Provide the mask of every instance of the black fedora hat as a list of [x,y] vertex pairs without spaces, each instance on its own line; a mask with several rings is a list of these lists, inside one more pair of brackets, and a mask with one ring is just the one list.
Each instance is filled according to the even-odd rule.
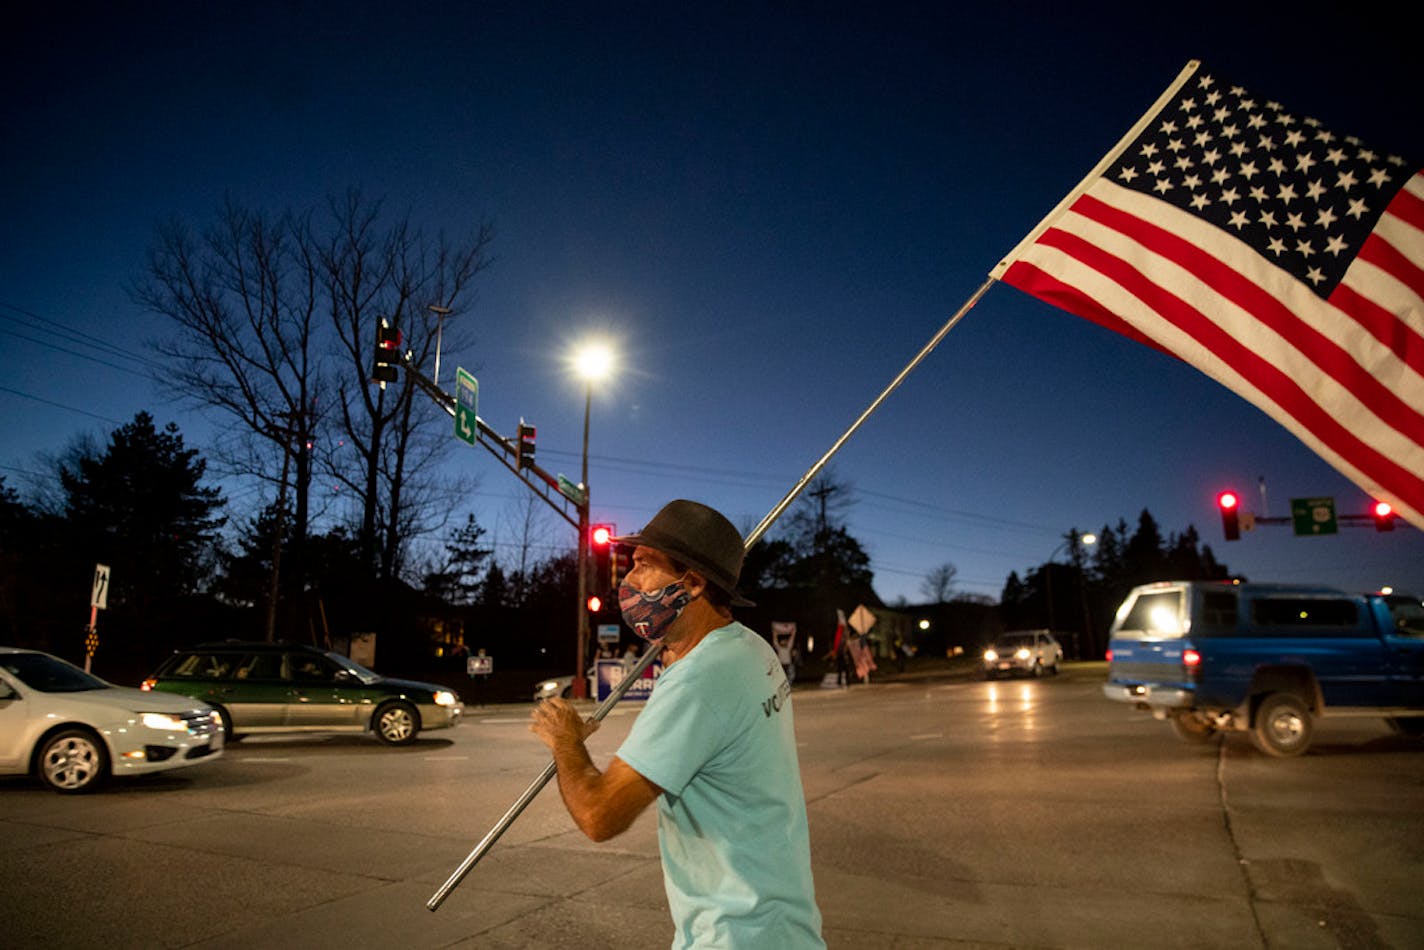
[[739,532],[722,514],[704,504],[680,498],[666,504],[641,531],[635,534],[613,538],[615,543],[653,548],[684,564],[706,577],[708,581],[727,593],[735,606],[755,606],[752,602],[741,596],[735,590],[743,563],[745,547]]

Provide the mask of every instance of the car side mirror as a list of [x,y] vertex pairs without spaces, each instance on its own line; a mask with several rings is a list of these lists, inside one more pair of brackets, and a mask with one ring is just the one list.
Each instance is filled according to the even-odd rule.
[[349,683],[355,680],[354,674],[348,670],[341,669],[335,673],[334,680],[339,683]]

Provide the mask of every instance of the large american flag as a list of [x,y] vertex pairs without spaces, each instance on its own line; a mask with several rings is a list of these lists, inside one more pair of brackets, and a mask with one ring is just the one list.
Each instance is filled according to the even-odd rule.
[[1236,86],[1193,62],[1099,166],[990,275],[1078,315],[1180,357],[1267,412],[1373,497],[1388,502],[1411,523],[1424,528],[1424,180],[1419,167]]

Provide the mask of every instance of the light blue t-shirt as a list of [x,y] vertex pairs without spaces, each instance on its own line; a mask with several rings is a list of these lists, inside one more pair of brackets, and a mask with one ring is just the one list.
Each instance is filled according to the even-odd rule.
[[616,755],[665,792],[658,798],[659,840],[667,894],[676,929],[672,947],[760,948],[787,950],[824,947],[811,874],[808,824],[796,750],[789,684],[771,646],[751,630],[735,622],[710,632],[699,644],[665,670]]

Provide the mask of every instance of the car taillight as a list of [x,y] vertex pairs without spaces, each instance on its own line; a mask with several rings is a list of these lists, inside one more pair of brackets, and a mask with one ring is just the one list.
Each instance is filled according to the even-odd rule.
[[156,679],[152,678],[143,680],[139,688],[144,691],[151,691],[156,684]]
[[1194,649],[1188,648],[1183,650],[1182,657],[1183,665],[1190,671],[1194,671],[1200,666],[1202,658],[1200,652]]
[[1109,647],[1105,654],[1105,658],[1107,662],[1111,663],[1113,658],[1113,651]]

